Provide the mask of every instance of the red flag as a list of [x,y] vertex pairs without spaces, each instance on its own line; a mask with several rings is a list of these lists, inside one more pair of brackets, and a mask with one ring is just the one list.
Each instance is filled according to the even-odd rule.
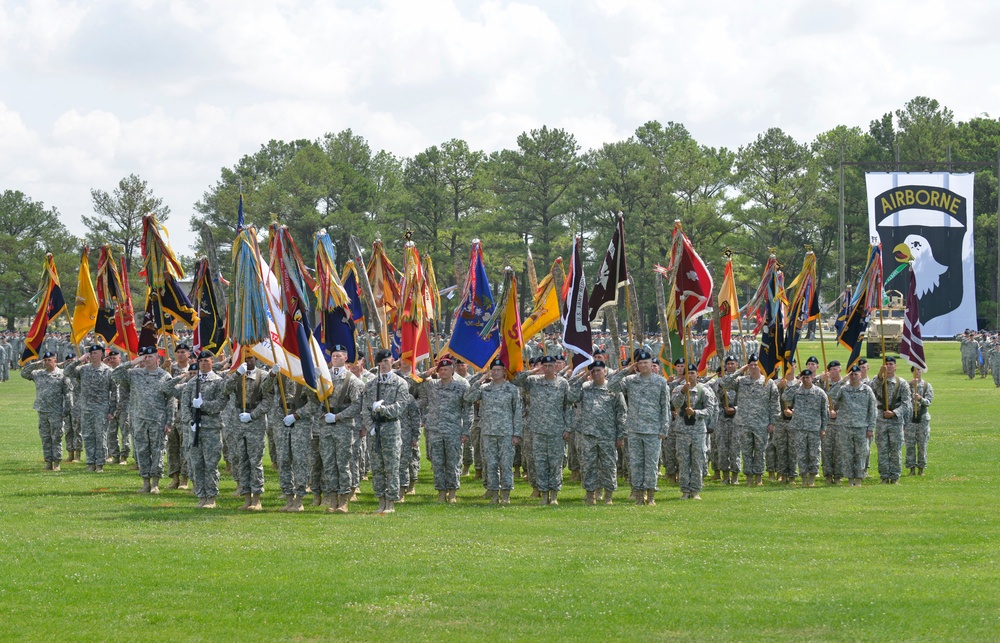
[[921,325],[919,319],[919,301],[916,294],[916,281],[911,262],[905,316],[900,351],[900,355],[908,361],[911,365],[926,371],[927,367],[923,346]]

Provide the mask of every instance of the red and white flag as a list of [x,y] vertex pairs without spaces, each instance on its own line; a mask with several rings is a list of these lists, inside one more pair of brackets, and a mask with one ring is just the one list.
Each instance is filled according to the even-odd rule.
[[925,371],[927,368],[922,339],[921,325],[919,319],[919,305],[916,293],[916,280],[911,263],[904,324],[900,350],[900,355],[912,365]]

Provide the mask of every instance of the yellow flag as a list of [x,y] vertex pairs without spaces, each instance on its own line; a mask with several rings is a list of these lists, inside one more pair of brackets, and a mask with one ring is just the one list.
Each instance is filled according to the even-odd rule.
[[77,291],[72,321],[72,343],[79,344],[91,332],[95,329],[98,307],[98,301],[91,278],[88,255],[89,248],[85,247],[82,254],[79,271]]
[[542,331],[547,327],[560,319],[558,299],[553,277],[551,271],[538,286],[532,313],[523,323],[521,329],[522,337],[530,338]]
[[511,376],[523,370],[523,343],[520,319],[517,307],[517,283],[513,271],[504,276],[510,280],[505,287],[505,292],[507,299],[503,306],[500,330],[501,334],[501,344],[499,352],[500,358],[506,365],[507,375]]

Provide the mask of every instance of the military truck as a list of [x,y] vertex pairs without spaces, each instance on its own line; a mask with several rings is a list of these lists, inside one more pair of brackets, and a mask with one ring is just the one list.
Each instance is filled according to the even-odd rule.
[[886,353],[899,353],[901,345],[903,328],[905,317],[905,306],[902,292],[895,290],[885,291],[888,303],[883,306],[881,313],[881,323],[878,310],[872,311],[866,334],[867,345],[866,350],[866,358],[876,358],[882,355],[883,336],[884,332],[884,344]]

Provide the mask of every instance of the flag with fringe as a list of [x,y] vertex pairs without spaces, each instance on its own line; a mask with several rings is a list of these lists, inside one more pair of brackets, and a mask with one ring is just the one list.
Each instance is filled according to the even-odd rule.
[[450,353],[479,369],[484,369],[500,347],[499,329],[495,324],[491,331],[483,335],[483,331],[496,314],[496,305],[487,276],[483,256],[481,242],[477,239],[472,242],[468,272],[465,280],[461,303],[455,311],[453,332],[448,344]]
[[928,370],[923,346],[921,325],[919,319],[919,300],[916,293],[916,281],[912,261],[909,266],[910,272],[907,293],[905,316],[900,351],[900,355],[912,365],[925,371]]
[[91,276],[88,253],[90,249],[85,246],[81,255],[76,296],[72,320],[71,340],[74,345],[82,342],[90,332],[94,331],[97,319],[98,309],[98,302]]
[[856,363],[859,358],[872,311],[880,307],[882,303],[883,271],[881,257],[881,243],[870,246],[865,268],[853,293],[844,322],[837,341],[851,352],[845,368],[848,369]]
[[[339,344],[347,348],[348,362],[353,363],[357,358],[357,346],[355,326],[350,297],[336,270],[335,263],[336,253],[331,239],[325,228],[315,233],[314,248],[316,260],[316,289],[319,305],[319,320],[313,332],[327,356],[332,351],[332,347]],[[356,281],[353,288],[357,291]],[[355,296],[359,298],[359,293],[355,292]]]
[[819,318],[820,312],[817,286],[816,255],[810,250],[806,254],[801,272],[786,289],[790,291],[794,289],[795,294],[789,307],[788,316],[783,345],[783,359],[787,364],[793,358],[801,335],[802,328],[810,322]]
[[42,275],[38,291],[31,301],[38,301],[36,314],[25,339],[25,346],[20,359],[20,365],[38,359],[40,347],[44,340],[49,324],[60,315],[68,311],[60,284],[57,270],[52,254],[48,252],[44,262]]
[[227,332],[225,311],[220,310],[218,294],[215,289],[208,259],[203,257],[196,262],[195,269],[195,276],[190,298],[195,302],[198,321],[194,331],[192,347],[196,353],[205,350],[217,355],[221,354],[227,342]]
[[[730,349],[733,316],[739,314],[739,307],[735,285],[731,259],[727,257],[722,284],[717,297],[718,321],[721,337],[723,354]],[[716,320],[712,319],[709,324],[706,337],[706,344],[698,366],[699,375],[706,375],[709,360],[718,353],[715,329]]]
[[586,281],[583,272],[582,249],[582,239],[578,236],[575,241],[566,282],[568,286],[563,319],[563,330],[562,343],[564,348],[572,354],[573,374],[576,375],[593,361],[593,347],[592,330],[589,323],[589,308]]
[[389,321],[393,319],[400,304],[400,293],[399,274],[387,256],[381,240],[377,239],[373,242],[372,251],[372,256],[366,267],[367,276],[371,286],[375,302],[376,312],[381,322],[383,346],[390,347],[389,336]]
[[432,312],[433,305],[428,290],[428,285],[424,275],[419,252],[412,241],[408,241],[404,249],[403,277],[400,289],[401,303],[397,310],[395,327],[400,336],[400,352],[399,359],[409,362],[416,374],[418,362],[430,356],[429,329],[429,316]]
[[776,258],[772,253],[766,262],[758,289],[747,305],[745,315],[749,317],[754,316],[758,321],[758,330],[761,334],[759,354],[759,364],[768,378],[777,376],[779,367],[783,365],[784,325],[782,302],[783,293],[781,272],[778,266]]

